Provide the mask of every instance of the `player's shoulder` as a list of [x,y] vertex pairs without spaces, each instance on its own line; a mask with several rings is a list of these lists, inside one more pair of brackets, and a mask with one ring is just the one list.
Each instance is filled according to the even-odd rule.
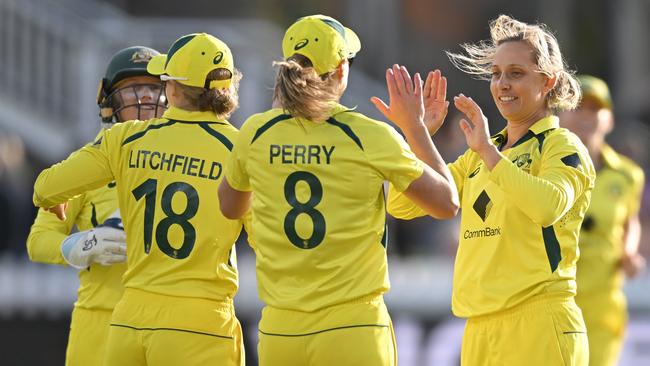
[[396,129],[387,123],[379,120],[374,119],[356,111],[352,110],[346,110],[332,116],[332,119],[336,122],[346,125],[359,136],[362,140],[370,142],[376,141],[381,144],[381,140],[388,138],[392,140],[397,139],[402,139]]
[[114,139],[123,144],[142,136],[148,131],[152,129],[159,129],[172,124],[172,121],[162,118],[153,119],[144,121],[138,120],[134,120],[117,123],[112,126],[104,132],[104,136],[99,138],[107,138]]
[[288,119],[293,118],[290,114],[286,113],[283,109],[279,108],[273,108],[266,111],[254,114],[248,117],[242,126],[241,130],[248,129],[256,129],[261,127],[267,124],[273,123],[277,123],[279,121]]
[[544,143],[551,147],[558,148],[565,148],[575,150],[579,150],[581,153],[586,152],[586,148],[577,135],[565,128],[556,128],[550,130],[545,133]]
[[609,166],[613,169],[626,176],[630,180],[636,184],[642,184],[645,178],[645,175],[643,170],[638,164],[628,157],[612,149],[609,145],[605,145],[602,150],[603,156]]

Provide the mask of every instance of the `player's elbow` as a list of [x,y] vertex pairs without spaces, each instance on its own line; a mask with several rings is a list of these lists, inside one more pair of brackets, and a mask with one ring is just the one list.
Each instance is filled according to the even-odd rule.
[[434,180],[421,177],[412,183],[404,193],[408,198],[424,210],[430,216],[437,219],[448,219],[454,217],[457,213],[459,209],[459,200],[457,192],[450,184]]
[[238,210],[237,210],[230,204],[229,203],[222,200],[220,202],[220,210],[224,217],[228,219],[235,220],[240,218],[244,215]]
[[245,215],[250,206],[250,201],[251,193],[249,192],[239,191],[231,187],[225,178],[220,185],[218,191],[220,211],[226,218],[234,220],[239,219]]
[[459,210],[459,205],[457,201],[455,203],[453,199],[440,206],[436,209],[435,215],[430,215],[433,217],[439,219],[448,219],[452,218],[456,216]]

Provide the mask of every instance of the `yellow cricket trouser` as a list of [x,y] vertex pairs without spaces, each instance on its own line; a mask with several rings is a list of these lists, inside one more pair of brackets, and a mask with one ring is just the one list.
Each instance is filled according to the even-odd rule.
[[258,352],[260,366],[365,366],[397,366],[397,352],[393,329],[389,314],[381,296],[372,296],[367,298],[310,312],[304,312],[279,309],[267,306],[263,310],[260,326]]
[[618,290],[606,291],[594,293],[580,294],[576,298],[576,302],[581,309],[586,323],[589,339],[589,366],[617,366],[622,348],[627,320],[626,300],[623,292],[619,288]]
[[66,351],[66,366],[98,366],[102,365],[103,359],[105,353],[109,330],[109,326],[112,312],[107,310],[92,310],[75,307],[72,313],[68,343]]
[[572,297],[550,294],[538,296],[510,309],[487,315],[469,318],[466,323],[461,352],[461,366],[550,366],[588,366],[589,353],[586,329],[581,312]]
[[174,366],[181,365],[185,366],[202,365],[241,366],[245,365],[241,325],[235,316],[232,300],[222,301],[213,301],[196,298],[183,298],[156,294],[134,289],[127,289],[115,308],[111,321],[104,366]]

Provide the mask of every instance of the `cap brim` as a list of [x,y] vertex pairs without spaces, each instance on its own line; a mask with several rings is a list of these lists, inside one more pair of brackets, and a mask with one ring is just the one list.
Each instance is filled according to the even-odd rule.
[[354,31],[344,26],[345,33],[345,37],[347,48],[348,54],[348,58],[352,58],[356,56],[356,54],[360,51],[361,47],[360,39],[359,38]]
[[161,75],[165,73],[165,66],[167,59],[167,55],[163,54],[159,55],[157,55],[153,57],[152,57],[147,66],[147,70],[150,74],[155,75]]

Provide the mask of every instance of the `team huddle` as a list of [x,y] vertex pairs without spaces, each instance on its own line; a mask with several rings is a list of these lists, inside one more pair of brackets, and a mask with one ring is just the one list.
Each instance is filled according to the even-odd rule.
[[[386,250],[386,212],[404,220],[426,215],[445,220],[461,212],[461,232],[454,270],[452,312],[467,320],[461,351],[461,365],[613,365],[618,357],[625,327],[625,301],[618,266],[633,276],[645,266],[638,252],[638,199],[644,178],[641,170],[602,142],[614,122],[594,120],[612,107],[608,89],[598,78],[583,78],[579,81],[566,69],[556,38],[542,25],[529,25],[503,15],[491,23],[491,39],[448,54],[453,64],[469,74],[490,80],[490,92],[508,127],[492,136],[480,107],[463,93],[453,98],[454,106],[466,117],[459,122],[469,149],[454,162],[444,162],[432,139],[448,115],[447,80],[438,70],[411,76],[406,68],[395,64],[385,72],[389,102],[373,97],[374,106],[404,133],[340,104],[353,60],[362,47],[358,35],[331,17],[316,15],[300,18],[286,30],[282,43],[284,59],[274,64],[278,68],[271,109],[248,117],[239,131],[226,120],[238,106],[239,73],[228,45],[210,34],[196,33],[177,38],[165,55],[146,47],[129,47],[112,56],[97,97],[103,126],[95,140],[41,173],[34,186],[34,202],[40,209],[26,244],[31,260],[78,267],[80,286],[72,315],[66,365],[245,365],[242,332],[233,303],[239,283],[234,243],[244,227],[255,253],[258,292],[264,306],[259,326],[258,362],[262,365],[397,365],[397,349],[391,318],[382,296],[390,289]],[[619,188],[613,214],[607,191],[612,184]],[[590,252],[584,270],[577,259]],[[590,281],[592,267],[603,279]],[[606,251],[609,261],[604,264],[596,259]],[[595,127],[583,126],[590,116]]]

